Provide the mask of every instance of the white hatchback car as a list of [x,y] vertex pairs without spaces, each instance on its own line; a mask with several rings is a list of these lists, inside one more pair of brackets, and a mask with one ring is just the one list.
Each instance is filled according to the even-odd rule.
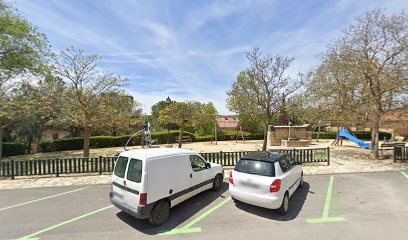
[[230,173],[229,178],[229,190],[233,199],[253,205],[270,209],[278,209],[279,213],[283,215],[287,214],[289,207],[289,199],[298,187],[303,186],[303,174],[302,167],[292,158],[287,154],[281,154],[264,151],[265,152],[253,152],[243,156],[241,158],[235,167]]

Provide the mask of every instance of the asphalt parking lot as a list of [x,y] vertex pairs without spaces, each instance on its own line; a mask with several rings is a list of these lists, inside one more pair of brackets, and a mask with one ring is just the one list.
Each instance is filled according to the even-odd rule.
[[204,192],[173,208],[167,223],[159,227],[150,226],[147,221],[132,218],[109,204],[108,194],[111,186],[105,185],[82,187],[69,187],[0,191],[0,239],[171,239],[312,239],[316,240],[331,239],[408,239],[408,173],[392,172],[374,173],[306,176],[304,188],[297,190],[290,200],[290,211],[284,218],[274,211],[260,208],[232,201],[228,193],[228,184],[225,182],[220,192]]

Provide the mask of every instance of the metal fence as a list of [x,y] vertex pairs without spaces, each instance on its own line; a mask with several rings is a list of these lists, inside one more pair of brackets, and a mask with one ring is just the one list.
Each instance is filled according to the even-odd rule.
[[6,160],[0,161],[0,177],[11,177],[13,180],[15,176],[23,176],[46,175],[56,175],[57,177],[61,174],[84,173],[97,173],[101,174],[105,172],[112,172],[114,164],[116,157],[94,157],[92,158],[61,158],[41,160]]
[[408,147],[400,146],[394,146],[394,162],[399,161],[404,161],[408,160]]
[[[99,173],[99,174],[112,172],[115,163],[116,157],[101,157],[85,158],[61,158],[41,160],[4,160],[0,161],[0,177],[10,177],[13,179],[17,176],[53,175],[59,176],[61,174],[95,173]],[[314,149],[277,149],[272,151],[280,153],[288,153],[300,163],[321,162],[326,162],[330,165],[330,148],[316,148]],[[201,154],[207,161],[220,164],[224,166],[234,166],[241,157],[250,151],[234,152],[221,152],[201,153]]]
[[[285,153],[289,154],[296,159],[298,163],[325,162],[330,165],[330,148],[315,148],[313,149],[280,149],[272,150],[270,151],[281,153]],[[207,161],[223,165],[224,166],[234,166],[242,156],[252,151],[232,152],[224,152],[220,151],[222,152],[202,153],[201,154]]]

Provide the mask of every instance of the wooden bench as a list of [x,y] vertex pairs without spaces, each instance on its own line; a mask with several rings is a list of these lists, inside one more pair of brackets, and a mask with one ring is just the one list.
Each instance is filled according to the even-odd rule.
[[398,143],[382,143],[380,146],[379,150],[380,150],[382,155],[384,155],[383,151],[386,150],[393,150],[395,146],[399,146],[404,147],[405,145],[405,143],[400,143],[396,142]]
[[246,140],[251,140],[251,136],[247,135],[249,136],[245,136],[244,134],[243,139]]
[[[184,143],[188,142],[192,142],[192,140],[191,136],[182,136],[181,138],[181,142]],[[177,138],[176,141],[179,142],[179,138]]]

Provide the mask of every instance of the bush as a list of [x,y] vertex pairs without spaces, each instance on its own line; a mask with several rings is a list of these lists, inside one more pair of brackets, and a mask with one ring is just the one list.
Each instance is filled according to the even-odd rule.
[[[40,151],[43,152],[64,151],[69,150],[79,150],[83,149],[83,138],[81,137],[79,138],[71,138],[61,139],[49,141],[42,141],[39,143]],[[91,137],[90,142],[90,148],[95,148],[123,147],[131,136],[131,135],[126,136],[119,136],[115,137],[111,136],[97,136]],[[167,139],[168,135],[167,131],[162,132],[158,132],[152,133],[152,138],[156,144],[163,144],[167,143]],[[129,146],[141,145],[141,135],[137,133],[129,142]],[[175,144],[177,139],[179,135],[179,130],[171,130],[170,133],[170,141]],[[193,141],[195,141],[195,135],[189,132],[183,132],[183,136],[191,136]]]
[[263,140],[264,138],[264,133],[262,132],[258,133],[252,133],[250,134],[251,138],[251,140]]
[[[195,138],[196,142],[197,142],[212,141],[210,140],[214,137],[211,135],[196,135]],[[213,140],[215,140],[214,138]]]
[[2,148],[2,156],[4,157],[9,156],[22,155],[26,153],[26,148],[27,148],[26,144],[22,143],[18,143],[4,142]]
[[[364,140],[371,140],[371,132],[369,131],[356,131],[351,133],[353,135],[359,139]],[[336,137],[336,132],[320,132],[320,134],[319,138],[322,139],[335,139]],[[385,137],[388,139],[390,139],[392,135],[392,134],[384,132],[380,132],[379,134],[379,138],[381,141]],[[313,132],[312,135],[313,138],[316,139],[318,134],[317,132]]]

